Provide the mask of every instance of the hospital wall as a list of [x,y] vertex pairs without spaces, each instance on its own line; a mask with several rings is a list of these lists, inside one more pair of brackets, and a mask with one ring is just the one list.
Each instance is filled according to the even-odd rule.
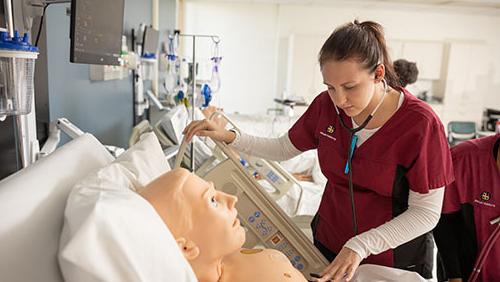
[[[66,13],[67,5],[51,5],[47,10],[46,22],[47,28],[47,59],[50,120],[55,120],[61,117],[67,118],[84,131],[92,133],[104,144],[127,147],[133,121],[133,92],[132,75],[130,74],[125,79],[105,81],[90,81],[89,74],[89,65],[83,64],[74,64],[69,62],[70,42],[69,38],[70,18]],[[151,24],[152,15],[151,1],[133,0],[125,0],[124,31],[128,38],[130,47],[130,36],[132,28],[138,29],[140,22]],[[161,35],[165,37],[167,30],[173,30],[175,23],[175,0],[160,0],[160,15],[159,20]],[[63,135],[65,142],[68,138]]]
[[394,51],[402,44],[436,45],[443,49],[438,62],[427,62],[438,77],[424,78],[419,83],[431,85],[435,95],[444,99],[444,104],[434,104],[433,107],[445,123],[451,120],[471,120],[480,122],[483,106],[500,108],[500,52],[500,38],[498,30],[500,15],[491,13],[447,8],[429,8],[424,6],[384,5],[370,5],[360,6],[341,4],[320,6],[261,4],[199,2],[185,1],[182,28],[189,32],[208,32],[220,35],[223,43],[222,87],[220,93],[222,106],[229,112],[264,113],[269,108],[276,107],[271,98],[280,97],[285,90],[290,95],[305,96],[310,100],[324,88],[317,63],[317,54],[322,43],[335,27],[354,19],[379,21],[385,27],[388,43],[397,60],[399,53]]
[[[183,21],[178,25],[182,32],[189,34],[205,34],[218,35],[221,39],[221,53],[223,57],[220,70],[221,82],[221,91],[215,95],[215,105],[223,107],[232,112],[236,111],[248,113],[264,112],[268,108],[273,106],[272,100],[275,96],[275,74],[278,25],[276,16],[279,10],[276,5],[257,4],[253,5],[222,3],[194,3],[187,1],[182,5],[180,12]],[[208,39],[198,39],[196,45],[196,56],[198,61],[207,62],[212,54],[212,42]],[[186,56],[192,57],[192,42],[185,39],[182,50]]]

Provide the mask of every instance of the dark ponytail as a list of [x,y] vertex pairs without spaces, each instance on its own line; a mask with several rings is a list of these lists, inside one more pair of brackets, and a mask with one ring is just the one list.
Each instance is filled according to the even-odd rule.
[[383,28],[380,24],[372,21],[359,22],[355,19],[353,23],[348,23],[334,30],[334,31],[326,41],[322,47],[319,54],[319,62],[322,67],[326,61],[333,59],[339,61],[350,59],[355,59],[364,65],[364,68],[373,72],[380,63],[385,64],[385,78],[388,84],[392,87],[400,86],[399,80],[396,74],[391,60],[388,53]]

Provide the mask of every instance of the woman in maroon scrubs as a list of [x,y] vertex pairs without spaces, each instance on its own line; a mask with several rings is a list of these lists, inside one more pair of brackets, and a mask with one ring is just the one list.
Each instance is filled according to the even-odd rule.
[[230,144],[238,150],[264,158],[278,160],[288,159],[308,150],[317,149],[322,172],[328,180],[319,209],[312,223],[315,246],[332,262],[320,275],[319,281],[350,279],[361,262],[388,266],[417,272],[425,278],[431,278],[433,241],[429,231],[438,223],[445,186],[453,181],[451,159],[442,124],[428,105],[417,99],[405,89],[400,87],[388,54],[382,27],[374,22],[354,22],[338,27],[325,42],[319,53],[320,67],[327,90],[317,96],[303,115],[286,134],[278,138],[260,138],[233,130],[226,130],[209,121],[195,121],[186,127],[184,133],[188,141],[194,135],[211,137]]
[[491,223],[500,217],[500,134],[491,136],[464,142],[454,146],[451,150],[456,181],[446,187],[443,208],[443,214],[434,232],[439,252],[444,266],[446,279],[450,281],[467,281],[473,272],[474,265],[480,259],[480,253],[489,249],[489,253],[485,256],[479,274],[479,281],[500,281],[500,239],[487,244],[488,240],[495,232],[499,223]]

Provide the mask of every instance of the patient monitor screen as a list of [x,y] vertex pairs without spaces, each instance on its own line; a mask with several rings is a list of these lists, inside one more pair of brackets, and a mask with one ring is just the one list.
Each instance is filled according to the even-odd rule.
[[4,1],[1,1],[0,8],[0,28],[6,28],[5,16],[4,7]]
[[71,21],[70,36],[71,40],[70,61],[74,63],[100,64],[109,65],[119,65],[119,61],[123,28],[124,8],[124,0],[72,0],[71,5]]

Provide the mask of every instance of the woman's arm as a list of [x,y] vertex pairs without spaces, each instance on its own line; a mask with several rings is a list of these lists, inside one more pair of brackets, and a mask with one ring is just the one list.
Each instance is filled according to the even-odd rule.
[[230,144],[232,147],[241,152],[258,157],[276,161],[282,161],[290,159],[298,155],[302,152],[293,145],[287,133],[278,138],[269,138],[252,136],[241,132],[234,131],[236,136]]
[[378,227],[365,232],[350,239],[344,246],[356,252],[363,259],[372,254],[378,254],[390,249],[395,248],[433,229],[439,221],[444,193],[444,187],[431,190],[425,194],[409,191],[408,208],[406,211]]
[[278,138],[271,138],[257,137],[242,133],[235,129],[227,130],[221,125],[213,121],[205,119],[191,122],[183,131],[185,141],[190,142],[194,136],[204,136],[232,145],[232,147],[239,151],[255,156],[271,160],[280,161],[286,160],[296,156],[302,153],[292,143],[287,133]]

